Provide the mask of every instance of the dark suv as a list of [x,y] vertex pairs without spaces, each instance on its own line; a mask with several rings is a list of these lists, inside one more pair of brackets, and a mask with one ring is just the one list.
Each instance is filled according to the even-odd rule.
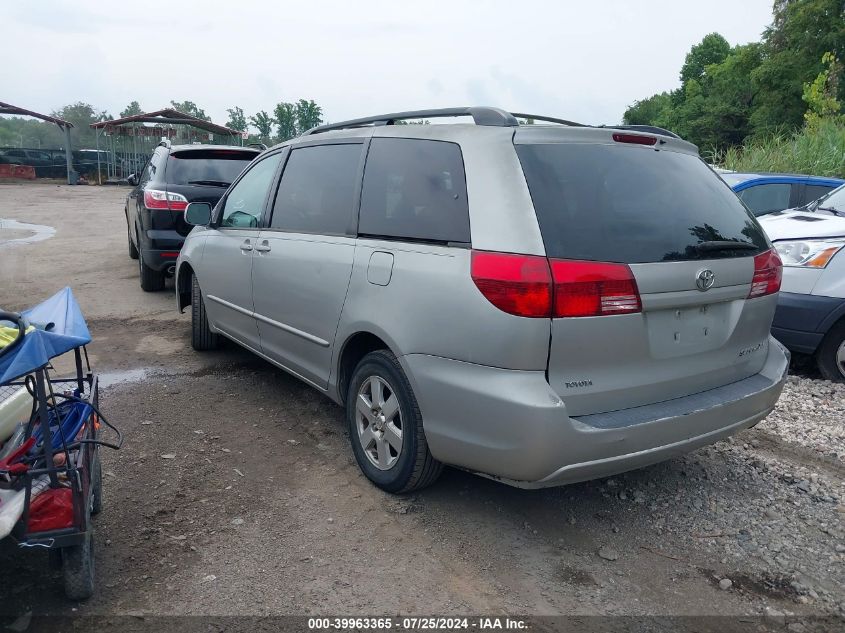
[[189,202],[206,202],[214,206],[245,167],[259,154],[261,150],[245,147],[202,145],[172,145],[164,140],[155,150],[140,175],[132,174],[127,180],[133,188],[127,197],[125,211],[127,223],[129,256],[139,261],[140,285],[144,291],[163,290],[166,276],[172,276],[183,241],[192,227],[184,222],[183,213]]

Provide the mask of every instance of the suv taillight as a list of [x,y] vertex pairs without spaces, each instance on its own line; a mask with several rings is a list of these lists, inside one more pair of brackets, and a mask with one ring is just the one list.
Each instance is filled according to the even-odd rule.
[[576,317],[624,314],[641,312],[642,308],[637,285],[630,267],[626,264],[571,260],[550,260],[554,287],[554,317]]
[[642,310],[637,284],[630,269],[626,264],[568,260],[550,260],[545,257],[474,251],[472,255],[471,274],[473,281],[488,301],[503,311],[517,316],[541,318],[581,317],[636,313]]
[[475,284],[481,292],[494,306],[507,313],[524,317],[550,317],[552,298],[551,276],[548,261],[545,257],[477,251],[472,251],[471,275]]
[[144,204],[149,209],[157,209],[177,211],[184,211],[188,203],[187,199],[182,195],[159,190],[148,189],[144,191]]
[[771,249],[754,257],[754,273],[748,298],[753,298],[767,295],[775,293],[779,291],[781,284],[783,267],[781,259],[775,250]]

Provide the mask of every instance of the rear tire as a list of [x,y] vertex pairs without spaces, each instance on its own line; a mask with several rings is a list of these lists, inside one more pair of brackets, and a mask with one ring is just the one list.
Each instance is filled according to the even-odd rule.
[[816,360],[819,371],[825,379],[838,382],[845,382],[845,320],[841,320],[830,329],[823,339],[816,353]]
[[143,251],[139,249],[139,272],[141,288],[145,291],[150,292],[163,290],[165,286],[165,276],[163,272],[149,267],[144,261]]
[[88,599],[94,595],[95,575],[93,531],[90,524],[90,518],[86,517],[86,531],[81,544],[63,548],[61,552],[64,590],[67,597],[72,600],[81,601]]
[[[386,349],[368,353],[357,365],[349,385],[346,403],[347,422],[354,455],[361,470],[375,485],[388,492],[400,494],[421,489],[435,483],[444,466],[431,455],[424,432],[421,413],[410,383],[394,355]],[[381,394],[381,398],[374,393],[374,389]]]
[[211,331],[208,321],[207,315],[200,287],[196,276],[192,275],[191,283],[192,329],[192,348],[198,351],[206,351],[216,349],[219,344],[219,335]]
[[131,238],[131,232],[127,222],[127,231],[128,249],[129,257],[134,260],[137,260],[139,256],[138,250]]

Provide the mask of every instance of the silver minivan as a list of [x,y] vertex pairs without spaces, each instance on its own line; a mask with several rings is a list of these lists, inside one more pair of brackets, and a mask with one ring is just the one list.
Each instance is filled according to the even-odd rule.
[[[755,219],[725,184],[699,157],[696,147],[659,128],[596,128],[538,116],[521,125],[517,116],[495,108],[476,107],[397,113],[324,126],[263,152],[233,184],[217,206],[190,204],[185,219],[194,226],[177,261],[178,309],[192,305],[192,345],[199,350],[214,348],[221,334],[304,381],[345,407],[352,448],[363,474],[386,491],[405,492],[431,484],[447,464],[527,488],[571,483],[642,467],[706,445],[756,424],[773,409],[787,376],[788,352],[769,335],[781,279],[782,263]],[[470,123],[403,125],[408,119],[468,116]]]

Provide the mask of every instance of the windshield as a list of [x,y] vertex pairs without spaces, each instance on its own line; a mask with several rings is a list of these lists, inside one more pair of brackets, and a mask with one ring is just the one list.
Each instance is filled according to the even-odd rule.
[[232,183],[258,153],[237,150],[193,150],[172,153],[166,169],[166,179],[168,184],[179,185],[193,184],[226,187]]
[[[747,256],[768,249],[767,241],[757,222],[733,192],[696,155],[613,144],[555,144],[517,144],[517,152],[525,174],[548,256],[558,258],[635,263]],[[742,242],[736,249],[726,243]]]
[[837,212],[840,214],[845,214],[845,184],[818,199],[808,205],[810,209],[814,210],[832,212]]

